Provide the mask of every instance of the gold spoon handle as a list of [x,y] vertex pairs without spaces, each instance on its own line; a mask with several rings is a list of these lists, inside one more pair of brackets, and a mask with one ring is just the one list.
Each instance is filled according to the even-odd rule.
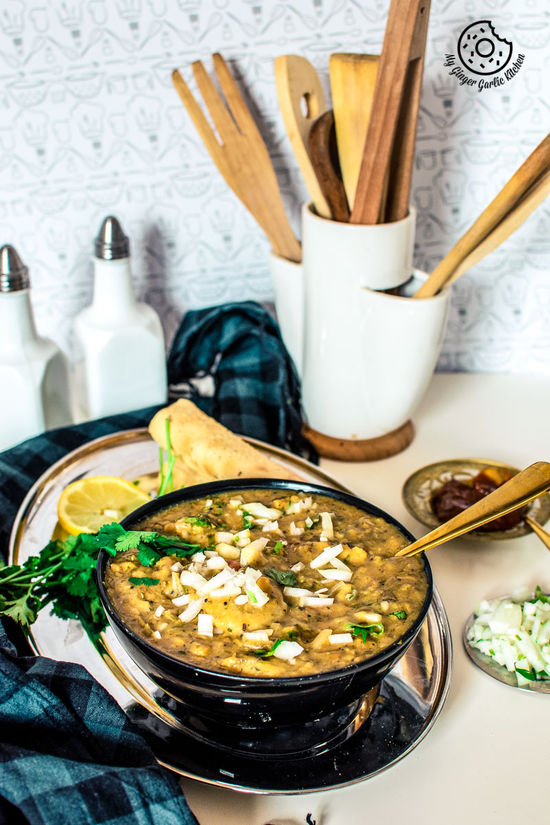
[[397,552],[396,556],[410,556],[430,549],[479,527],[524,505],[550,488],[550,463],[541,461],[533,464],[517,474],[494,491],[451,519],[408,546]]
[[526,516],[525,521],[541,540],[550,551],[550,535],[540,524],[530,517]]

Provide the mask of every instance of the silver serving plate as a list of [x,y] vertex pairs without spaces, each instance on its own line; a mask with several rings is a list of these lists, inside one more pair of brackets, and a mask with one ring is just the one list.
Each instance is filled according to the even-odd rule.
[[[166,698],[155,684],[132,662],[108,628],[94,646],[78,622],[61,620],[42,610],[31,630],[30,642],[37,654],[83,665],[112,696],[142,730],[160,763],[183,776],[218,786],[257,793],[298,793],[343,787],[380,773],[405,756],[425,737],[441,711],[449,689],[452,655],[451,636],[448,621],[438,593],[434,589],[434,598],[425,622],[417,638],[381,687],[381,696],[370,717],[349,740],[326,754],[307,760],[261,762],[233,757],[227,766],[219,753],[200,750],[171,712]],[[53,465],[34,484],[20,507],[11,532],[9,551],[10,563],[20,563],[40,550],[57,530],[57,504],[62,488],[85,475],[118,475],[130,480],[153,473],[158,466],[158,446],[144,428],[101,437],[75,450]],[[248,442],[284,466],[300,474],[303,479],[348,492],[353,492],[311,463],[283,450],[247,437]]]

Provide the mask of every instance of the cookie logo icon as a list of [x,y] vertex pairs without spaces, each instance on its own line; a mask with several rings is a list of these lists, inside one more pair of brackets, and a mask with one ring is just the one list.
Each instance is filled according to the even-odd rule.
[[511,59],[513,48],[512,43],[496,33],[490,21],[484,20],[472,23],[464,29],[458,41],[458,57],[468,71],[477,75],[491,75],[504,69]]

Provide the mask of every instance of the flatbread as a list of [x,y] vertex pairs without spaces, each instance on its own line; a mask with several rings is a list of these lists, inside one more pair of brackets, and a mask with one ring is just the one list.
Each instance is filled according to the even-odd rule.
[[166,451],[167,446],[166,431],[166,419],[170,419],[170,439],[176,459],[174,467],[174,486],[178,487],[221,479],[262,477],[301,480],[300,476],[263,454],[202,411],[189,400],[181,399],[158,412],[150,422],[149,431],[154,440]]

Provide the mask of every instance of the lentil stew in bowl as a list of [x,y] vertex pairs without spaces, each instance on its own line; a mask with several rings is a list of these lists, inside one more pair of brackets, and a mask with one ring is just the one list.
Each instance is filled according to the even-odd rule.
[[119,554],[104,567],[104,586],[109,601],[123,623],[139,638],[164,654],[202,669],[245,677],[303,677],[356,665],[384,651],[407,634],[425,612],[429,586],[425,563],[421,557],[395,558],[395,552],[410,542],[395,523],[346,501],[346,497],[321,494],[295,483],[294,488],[255,486],[180,501],[158,510],[146,518],[132,517],[132,530],[151,531],[187,544],[187,549],[143,559],[131,550]]

